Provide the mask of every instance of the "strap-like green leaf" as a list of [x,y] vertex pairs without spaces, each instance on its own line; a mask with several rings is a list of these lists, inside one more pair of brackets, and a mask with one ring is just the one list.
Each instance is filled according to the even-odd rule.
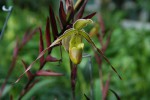
[[73,24],[73,28],[79,30],[80,30],[88,24],[92,23],[94,22],[90,19],[79,19]]
[[121,77],[116,70],[112,65],[110,62],[100,49],[96,47],[96,46],[89,36],[85,31],[79,31],[79,34],[83,36],[91,45],[92,43],[92,45],[102,56],[111,67],[114,71],[115,73],[116,71],[116,74],[120,77],[118,78],[123,79]]

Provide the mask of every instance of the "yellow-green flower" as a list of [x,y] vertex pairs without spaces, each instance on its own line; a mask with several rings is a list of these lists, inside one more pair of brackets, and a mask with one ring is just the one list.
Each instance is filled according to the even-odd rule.
[[[47,49],[57,44],[62,41],[62,44],[64,47],[69,53],[70,58],[73,63],[75,64],[79,64],[81,62],[82,56],[82,52],[84,45],[82,42],[82,38],[85,38],[89,43],[90,44],[94,47],[95,50],[101,54],[106,61],[117,74],[121,80],[121,77],[120,76],[115,69],[111,64],[107,58],[105,56],[102,51],[98,48],[96,46],[90,37],[89,34],[88,34],[83,30],[83,26],[84,27],[88,24],[92,23],[93,21],[90,19],[79,19],[73,24],[73,28],[71,28],[67,30],[59,37],[50,45]],[[41,54],[39,57],[40,59]],[[44,53],[46,51],[45,49]]]
[[83,34],[88,34],[83,30],[83,26],[84,27],[88,24],[94,22],[90,19],[81,19],[77,20],[73,25],[73,28],[71,28],[65,31],[62,36],[61,36],[53,43],[54,45],[61,41],[62,41],[62,45],[64,46],[65,50],[69,52],[69,56],[71,60],[74,64],[79,64],[81,62],[82,58],[82,52],[84,47],[84,43],[82,43],[82,38],[84,37]]
[[85,38],[89,43],[90,44],[92,45],[97,52],[99,52],[115,72],[116,72],[120,79],[122,78],[120,76],[115,69],[111,64],[107,58],[105,56],[102,51],[98,48],[96,46],[92,40],[91,39],[89,35],[90,34],[88,34],[83,30],[83,26],[84,27],[88,24],[92,23],[93,21],[90,19],[79,19],[73,24],[73,28],[71,28],[67,30],[59,37],[48,47],[39,54],[35,61],[32,62],[26,70],[15,83],[17,83],[20,79],[26,72],[30,70],[30,69],[36,61],[42,57],[45,53],[50,48],[55,45],[60,43],[61,41],[62,43],[62,44],[66,50],[67,51],[69,52],[69,56],[71,60],[74,64],[79,64],[81,62],[82,58],[82,53],[84,45],[84,43],[82,43],[82,38]]

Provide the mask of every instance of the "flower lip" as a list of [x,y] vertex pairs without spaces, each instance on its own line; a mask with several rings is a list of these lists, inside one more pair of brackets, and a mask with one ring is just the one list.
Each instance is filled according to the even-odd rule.
[[82,52],[84,45],[84,43],[81,43],[76,47],[69,48],[69,54],[71,61],[75,64],[79,64],[81,62],[82,58]]

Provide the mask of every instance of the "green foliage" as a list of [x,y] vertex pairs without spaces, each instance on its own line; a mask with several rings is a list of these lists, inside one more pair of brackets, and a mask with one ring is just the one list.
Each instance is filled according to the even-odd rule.
[[[149,64],[150,60],[150,36],[149,31],[143,30],[125,29],[120,26],[118,22],[124,17],[125,13],[120,11],[116,11],[115,13],[110,12],[102,11],[102,15],[104,16],[104,20],[107,30],[111,29],[113,30],[110,43],[107,50],[106,50],[105,54],[110,60],[117,70],[124,80],[120,81],[114,73],[111,75],[110,88],[116,91],[123,100],[129,99],[132,100],[136,100],[140,99],[145,100],[149,99],[150,92],[150,85],[149,87],[150,79],[150,72],[149,74],[150,69]],[[16,37],[21,38],[27,29],[31,29],[41,25],[43,29],[45,28],[46,18],[48,14],[47,7],[42,7],[44,10],[37,12],[30,11],[30,8],[22,9],[15,5],[15,8],[11,16],[7,25],[7,28],[4,35],[2,40],[0,40],[0,87],[3,82],[5,78],[11,62],[12,60],[13,49],[15,46]],[[34,98],[37,100],[44,100],[48,98],[53,99],[57,98],[62,100],[71,99],[70,79],[69,59],[68,55],[66,51],[62,50],[63,56],[61,64],[57,62],[50,63],[46,64],[45,69],[51,69],[55,71],[64,73],[65,74],[62,78],[48,77],[37,77],[41,81],[35,85],[27,95],[23,98],[24,100]],[[29,65],[37,57],[38,51],[38,44],[39,36],[37,33],[34,38],[24,47],[23,51],[20,52],[16,66],[10,79],[9,79],[2,99],[9,99],[9,95],[12,94],[15,99],[18,98],[18,95],[23,87],[25,82],[28,80],[25,76],[18,84],[16,84],[12,87],[9,86],[15,82],[19,75],[23,73],[23,66],[20,59],[24,59]],[[86,98],[82,95],[85,93],[90,98],[90,86],[89,72],[87,68],[89,65],[89,61],[84,57],[79,67],[77,82],[76,96],[77,100],[83,100]],[[102,97],[99,77],[98,76],[98,65],[96,61],[92,50],[90,45],[85,42],[86,46],[84,50],[85,53],[89,53],[92,57],[93,81],[94,96],[94,100],[98,100]],[[102,81],[107,81],[108,74],[111,70],[105,62],[103,65],[104,80]],[[60,58],[59,46],[52,51],[52,56]],[[116,100],[113,94],[109,91],[108,98],[110,100]],[[35,63],[34,68],[33,66],[32,72],[35,72],[39,64],[40,63]],[[97,47],[101,47],[96,39],[97,38],[92,37]],[[2,21],[5,19],[5,15],[0,12],[0,16],[2,16]],[[2,26],[3,22],[0,23],[0,27]],[[88,27],[84,30],[90,30]],[[44,30],[41,31],[44,32]]]

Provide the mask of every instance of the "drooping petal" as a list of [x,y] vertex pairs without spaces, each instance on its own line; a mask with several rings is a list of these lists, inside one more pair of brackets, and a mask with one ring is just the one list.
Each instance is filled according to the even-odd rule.
[[88,24],[93,23],[94,22],[90,19],[79,19],[73,24],[73,28],[77,30],[80,30]]
[[85,31],[79,31],[80,35],[81,35],[93,46],[96,50],[97,51],[99,52],[106,61],[111,67],[118,76],[121,80],[122,78],[121,77],[116,70],[112,65],[110,62],[100,49],[96,47],[96,46],[89,36]]
[[62,44],[67,52],[68,50],[69,52],[69,42],[71,39],[72,35],[70,36],[65,37],[67,38],[62,39]]

